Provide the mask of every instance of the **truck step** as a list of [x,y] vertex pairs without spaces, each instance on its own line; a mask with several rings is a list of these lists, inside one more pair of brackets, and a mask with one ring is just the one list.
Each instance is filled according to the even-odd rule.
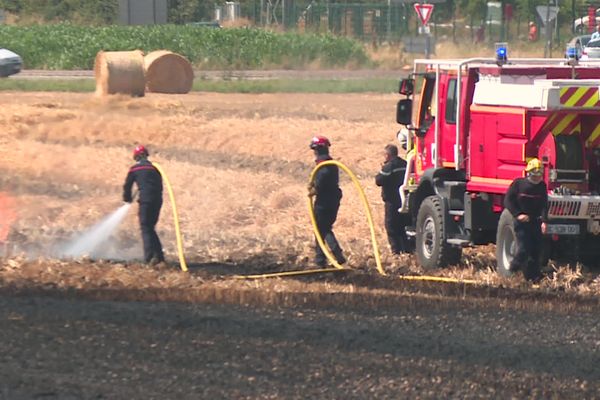
[[464,214],[464,210],[450,210],[448,211],[450,215],[459,216],[463,216]]
[[445,241],[449,244],[457,246],[464,247],[469,246],[471,243],[471,241],[466,239],[454,238],[445,239],[447,240]]

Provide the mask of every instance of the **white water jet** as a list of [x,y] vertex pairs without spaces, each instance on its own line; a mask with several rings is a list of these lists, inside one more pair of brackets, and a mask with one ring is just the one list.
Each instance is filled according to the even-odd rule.
[[112,234],[120,224],[125,217],[131,206],[131,203],[125,203],[115,211],[93,226],[71,242],[66,244],[60,252],[60,256],[66,258],[79,258],[85,256],[93,256],[95,250],[109,239]]

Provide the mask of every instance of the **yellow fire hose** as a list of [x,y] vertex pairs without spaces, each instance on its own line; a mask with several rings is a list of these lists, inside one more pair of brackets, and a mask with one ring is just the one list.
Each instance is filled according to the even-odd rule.
[[[326,245],[317,227],[312,198],[308,196],[308,205],[310,217],[314,233],[319,245],[334,268],[280,272],[267,274],[239,276],[234,276],[234,278],[243,279],[255,279],[275,277],[281,277],[302,275],[316,273],[322,273],[343,271],[348,270],[339,264]],[[312,183],[317,171],[321,168],[328,165],[335,165],[342,169],[349,175],[357,190],[364,206],[366,213],[371,235],[372,244],[378,272],[382,275],[386,275],[381,263],[381,258],[375,232],[373,220],[368,201],[363,189],[354,173],[347,167],[339,161],[329,160],[318,164],[313,170],[310,175],[309,182]],[[183,244],[179,221],[174,194],[168,177],[160,165],[154,161],[153,164],[159,172],[166,185],[172,207],[176,236],[179,261],[181,270],[187,273],[188,269],[185,259],[183,249]],[[429,276],[401,276],[397,278],[404,280],[444,282],[450,283],[479,284],[474,280],[461,280],[453,278]]]
[[[235,278],[242,279],[254,279],[291,276],[303,275],[317,273],[334,272],[348,270],[339,264],[325,243],[318,229],[314,212],[314,205],[311,197],[309,195],[308,202],[309,214],[315,236],[320,247],[334,268],[310,270],[293,271],[254,275],[240,276],[235,276]],[[347,173],[353,182],[358,192],[363,204],[367,215],[378,272],[382,275],[386,275],[382,265],[371,212],[366,196],[355,174],[347,167],[339,161],[331,160],[319,163],[312,171],[309,178],[309,183],[313,182],[317,171],[321,168],[328,165],[336,165]]]
[[180,267],[182,271],[187,272],[188,268],[184,257],[183,248],[182,238],[180,230],[179,220],[174,196],[172,188],[169,180],[166,174],[160,165],[156,162],[152,162],[153,166],[158,170],[162,178],[166,185],[172,207],[175,228],[178,252]]
[[[234,276],[234,278],[241,279],[256,279],[280,277],[304,275],[316,273],[335,272],[349,270],[340,265],[325,244],[323,239],[317,227],[313,201],[309,196],[308,203],[309,213],[314,233],[318,243],[329,261],[335,268],[311,270],[290,271],[273,273],[241,276]],[[372,244],[378,271],[381,275],[387,275],[382,267],[379,249],[375,234],[373,219],[366,196],[355,174],[347,167],[339,161],[329,160],[318,164],[310,174],[309,183],[313,182],[317,171],[322,167],[329,165],[336,165],[343,170],[349,175],[358,191],[366,212],[371,235]],[[471,284],[480,284],[476,281],[467,279],[463,280],[454,278],[430,276],[400,276],[397,278],[403,280]]]
[[[352,180],[358,192],[364,206],[367,216],[371,237],[372,245],[378,272],[382,275],[387,275],[382,267],[380,254],[375,232],[373,220],[368,201],[361,185],[354,173],[350,169],[340,162],[335,160],[329,160],[318,164],[313,170],[310,176],[309,182],[313,182],[318,169],[327,165],[336,165],[347,173]],[[314,213],[314,206],[310,196],[308,201],[311,220],[318,243],[330,262],[338,269],[344,269],[337,262],[325,244],[318,230]],[[397,278],[404,280],[444,282],[451,283],[478,284],[476,280],[462,280],[454,278],[430,276],[401,276]]]
[[326,268],[322,269],[304,270],[291,271],[279,272],[263,274],[249,275],[234,275],[233,278],[236,279],[257,279],[279,277],[284,277],[304,275],[312,274],[317,273],[327,273],[334,272],[347,271],[350,269],[341,268]]
[[[314,168],[310,175],[309,182],[312,184],[317,171],[324,166],[333,165],[337,166],[343,170],[349,175],[357,190],[362,201],[366,214],[371,235],[371,239],[378,272],[382,275],[386,275],[381,263],[381,259],[377,241],[376,239],[374,226],[372,216],[368,202],[364,192],[357,178],[353,172],[341,162],[334,160],[328,160],[320,163]],[[331,253],[329,249],[325,244],[317,226],[314,210],[314,205],[311,197],[309,195],[308,202],[309,212],[314,232],[320,247],[332,265],[336,268],[343,269]]]

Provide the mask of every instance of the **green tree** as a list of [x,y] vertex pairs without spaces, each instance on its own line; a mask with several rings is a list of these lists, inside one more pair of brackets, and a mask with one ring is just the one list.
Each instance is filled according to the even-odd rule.
[[2,9],[15,14],[20,12],[23,8],[22,0],[0,0],[0,9]]
[[0,8],[8,11],[22,17],[39,17],[46,21],[72,21],[84,23],[104,24],[115,22],[118,14],[118,0],[0,0]]
[[203,0],[168,0],[168,16],[169,22],[180,24],[191,22],[212,20],[215,4],[209,1]]

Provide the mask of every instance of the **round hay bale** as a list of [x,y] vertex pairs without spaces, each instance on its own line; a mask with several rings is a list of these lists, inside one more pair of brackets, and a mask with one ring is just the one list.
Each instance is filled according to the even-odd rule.
[[189,92],[193,86],[194,75],[191,63],[184,57],[178,54],[164,50],[152,52],[146,55],[144,59],[146,79],[146,87],[149,92],[176,94],[184,94]]
[[94,69],[96,81],[96,94],[100,95],[117,94],[128,94],[132,96],[144,96],[145,92],[144,61],[143,52],[138,50],[132,51],[106,52],[100,51],[96,56]]

